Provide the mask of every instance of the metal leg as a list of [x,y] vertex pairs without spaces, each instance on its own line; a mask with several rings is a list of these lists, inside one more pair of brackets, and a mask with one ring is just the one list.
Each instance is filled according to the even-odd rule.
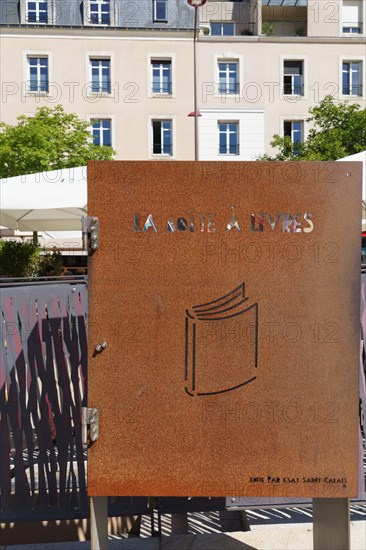
[[188,520],[187,513],[176,513],[171,515],[171,526],[172,534],[188,534]]
[[91,550],[107,550],[108,546],[108,497],[90,497],[90,512],[91,534]]
[[313,499],[313,546],[314,550],[350,550],[350,503],[349,499],[343,498],[337,499]]

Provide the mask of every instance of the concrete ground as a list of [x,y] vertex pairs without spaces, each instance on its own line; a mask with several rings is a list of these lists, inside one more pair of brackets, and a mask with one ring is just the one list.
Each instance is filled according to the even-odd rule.
[[[241,532],[198,534],[177,535],[145,538],[129,538],[109,539],[108,550],[312,550],[312,523],[299,523],[297,524],[283,524],[257,525],[251,526],[251,532]],[[65,542],[67,543],[33,544],[10,546],[0,546],[0,550],[90,550],[90,542]],[[351,550],[366,550],[366,520],[351,521]]]

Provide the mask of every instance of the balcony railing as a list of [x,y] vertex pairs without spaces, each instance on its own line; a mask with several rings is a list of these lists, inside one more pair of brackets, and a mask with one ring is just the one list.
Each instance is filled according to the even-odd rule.
[[110,15],[108,14],[102,14],[102,17],[98,14],[90,14],[89,19],[89,23],[93,25],[100,25],[109,26],[111,22]]
[[343,95],[352,96],[362,96],[363,94],[363,89],[362,85],[350,85],[346,86],[343,86],[342,89],[342,93]]
[[229,22],[234,25],[233,32],[230,27],[221,27],[215,26],[215,22],[208,21],[200,23],[200,36],[212,36],[216,37],[221,36],[223,37],[228,36],[251,36],[255,35],[256,24],[253,22],[247,22],[239,20],[235,21]]
[[240,153],[240,145],[238,144],[236,145],[219,145],[218,152],[219,155],[239,155]]
[[110,94],[111,92],[111,81],[97,82],[93,82],[93,81],[90,83],[91,87],[91,92],[94,93],[101,93]]
[[152,84],[152,93],[155,94],[160,94],[171,95],[172,93],[172,82],[156,82]]
[[302,84],[284,84],[283,93],[285,95],[292,95],[303,96],[304,94],[304,85]]
[[27,91],[30,92],[37,92],[48,93],[49,89],[49,81],[47,80],[42,80],[40,81],[36,80],[30,80],[32,81],[27,81]]
[[238,94],[240,90],[239,83],[240,82],[235,82],[233,83],[220,83],[218,86],[218,92],[221,94]]
[[173,144],[165,144],[155,143],[157,144],[153,144],[153,155],[162,155],[171,156],[173,152]]
[[26,21],[26,23],[43,24],[47,24],[48,22],[48,14],[46,13],[40,13],[39,15],[35,14],[27,14],[25,19]]
[[342,32],[346,34],[362,34],[363,30],[363,26],[362,22],[343,22],[342,25]]

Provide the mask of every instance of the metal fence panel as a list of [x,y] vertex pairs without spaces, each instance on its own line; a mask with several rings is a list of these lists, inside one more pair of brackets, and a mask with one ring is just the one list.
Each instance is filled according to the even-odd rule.
[[11,518],[16,508],[18,520],[23,510],[27,519],[43,510],[56,517],[70,516],[70,510],[77,514],[84,514],[88,507],[86,484],[86,450],[83,446],[81,434],[81,407],[86,405],[87,347],[87,283],[79,281],[74,284],[66,283],[34,285],[1,286],[1,313],[0,426],[2,444],[0,470],[0,505],[3,518]]

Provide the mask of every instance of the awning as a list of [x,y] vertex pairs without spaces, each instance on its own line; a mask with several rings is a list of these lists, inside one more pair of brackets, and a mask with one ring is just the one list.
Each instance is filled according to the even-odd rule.
[[262,0],[262,6],[281,6],[290,7],[288,6],[297,7],[306,7],[307,5],[307,0]]
[[81,230],[81,217],[86,214],[87,196],[86,167],[76,167],[78,168],[65,169],[14,177],[0,180],[0,225],[13,229],[24,231],[56,231]]

